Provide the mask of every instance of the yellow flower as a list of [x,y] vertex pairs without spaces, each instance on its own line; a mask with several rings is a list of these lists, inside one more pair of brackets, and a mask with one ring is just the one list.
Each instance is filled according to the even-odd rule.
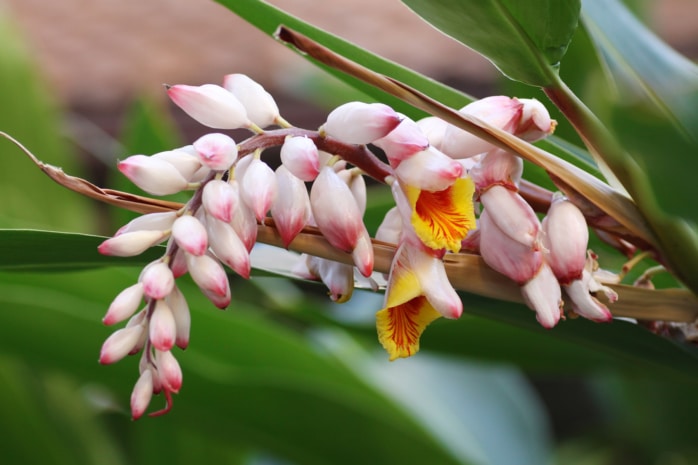
[[412,212],[410,220],[416,234],[425,245],[433,249],[446,249],[454,253],[460,250],[462,241],[471,229],[474,229],[476,224],[473,204],[474,182],[469,178],[458,178],[452,185],[441,191],[431,192],[407,185],[403,186]]

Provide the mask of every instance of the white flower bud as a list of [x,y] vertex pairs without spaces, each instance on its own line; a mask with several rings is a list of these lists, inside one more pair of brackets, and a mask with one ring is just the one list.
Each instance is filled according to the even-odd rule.
[[111,334],[104,342],[101,349],[99,361],[102,364],[109,364],[114,363],[120,360],[130,353],[137,344],[144,330],[143,325],[137,325],[120,329]]
[[143,283],[137,283],[121,291],[112,302],[105,316],[102,321],[106,325],[111,325],[125,320],[131,317],[137,310],[143,298]]
[[138,255],[153,246],[163,241],[168,236],[167,232],[155,230],[144,230],[142,231],[127,232],[106,240],[98,246],[98,252],[104,255],[125,257]]
[[395,128],[401,121],[400,115],[387,105],[378,103],[349,102],[338,107],[329,114],[326,122],[321,129],[328,135],[350,144],[367,144],[385,136]]
[[239,202],[239,193],[227,182],[220,180],[212,180],[205,185],[202,195],[202,203],[207,213],[213,217],[225,222],[231,222],[234,212]]
[[193,143],[193,146],[202,163],[213,170],[220,171],[229,169],[237,159],[238,153],[238,148],[233,139],[226,135],[218,133],[211,133],[203,136]]
[[307,137],[287,137],[284,142],[281,148],[280,153],[281,162],[293,175],[306,182],[313,181],[319,173],[319,153],[317,148],[313,141]]
[[118,163],[117,167],[128,179],[144,191],[157,196],[174,194],[187,188],[188,182],[173,165],[164,160],[143,155],[133,155]]
[[245,108],[249,119],[262,129],[273,124],[274,124],[279,116],[279,109],[273,97],[259,84],[244,74],[229,74],[224,77],[223,87],[234,95],[242,104]]
[[206,84],[199,86],[175,85],[168,88],[167,92],[172,101],[194,119],[206,126],[219,129],[236,129],[250,126],[251,122],[248,117],[244,106],[232,93],[220,86],[212,84]]
[[152,314],[150,318],[149,327],[149,337],[151,342],[156,349],[164,351],[170,350],[174,345],[176,337],[176,324],[172,311],[164,300],[157,300]]
[[180,247],[190,254],[199,256],[205,254],[208,248],[208,240],[205,228],[198,219],[190,215],[183,215],[176,220],[172,227],[172,237]]

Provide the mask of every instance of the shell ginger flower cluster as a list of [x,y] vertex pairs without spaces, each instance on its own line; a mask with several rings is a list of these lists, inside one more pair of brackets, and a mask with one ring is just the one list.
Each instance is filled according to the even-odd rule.
[[[137,186],[155,196],[191,191],[190,200],[178,210],[145,214],[128,223],[98,247],[101,254],[129,257],[166,242],[163,256],[145,267],[135,283],[116,296],[102,321],[108,326],[127,322],[103,343],[99,362],[109,364],[140,353],[139,376],[131,395],[131,413],[136,420],[148,410],[153,394],[163,394],[166,406],[150,415],[168,412],[184,378],[173,351],[188,347],[191,318],[186,300],[175,281],[187,272],[206,297],[219,309],[229,307],[231,296],[226,268],[247,279],[251,274],[250,253],[257,240],[258,224],[272,224],[287,249],[302,230],[315,227],[332,247],[350,256],[352,265],[310,255],[300,255],[295,271],[302,278],[323,281],[333,302],[346,302],[352,295],[356,275],[370,280],[374,272],[373,239],[393,244],[396,250],[388,277],[383,308],[377,312],[378,338],[391,359],[411,356],[419,350],[419,339],[428,324],[440,317],[459,318],[464,304],[449,281],[443,261],[447,254],[478,253],[490,267],[519,284],[523,298],[545,328],[553,327],[563,315],[563,289],[570,301],[569,310],[596,321],[610,321],[611,313],[592,294],[598,291],[613,293],[593,279],[595,262],[587,252],[588,233],[584,217],[574,205],[558,194],[542,222],[518,191],[523,166],[520,158],[433,117],[416,122],[381,103],[350,102],[334,109],[317,131],[294,127],[282,117],[272,96],[245,74],[227,75],[221,85],[169,85],[166,92],[175,104],[200,123],[216,130],[248,129],[251,135],[240,143],[223,132],[210,132],[187,146],[151,155],[133,155],[119,162],[118,169]],[[461,110],[526,140],[535,141],[552,133],[555,124],[538,101],[494,96],[469,105]],[[395,201],[372,240],[363,221],[367,198],[365,175],[390,186]],[[274,169],[263,159],[266,148],[280,146],[281,165]]]

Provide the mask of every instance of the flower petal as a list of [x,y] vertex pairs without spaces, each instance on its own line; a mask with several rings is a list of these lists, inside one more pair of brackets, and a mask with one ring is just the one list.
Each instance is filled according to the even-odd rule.
[[472,198],[474,190],[474,184],[470,178],[459,178],[453,185],[442,191],[432,192],[422,191],[410,186],[405,187],[406,193],[412,209],[411,223],[416,233],[425,245],[434,249],[441,249],[445,248],[453,252],[459,252],[461,242],[476,225]]
[[416,353],[419,349],[419,339],[426,326],[436,319],[441,316],[429,303],[425,297],[419,296],[399,305],[382,309],[376,314],[377,320],[377,328],[379,340],[388,353],[391,361],[400,358],[406,358]]

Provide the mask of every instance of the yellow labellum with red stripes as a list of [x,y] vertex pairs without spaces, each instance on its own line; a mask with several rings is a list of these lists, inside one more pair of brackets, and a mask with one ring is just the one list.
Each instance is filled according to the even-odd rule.
[[459,178],[447,189],[435,192],[423,191],[411,186],[405,186],[405,191],[412,210],[411,222],[416,233],[423,243],[433,249],[446,249],[452,252],[458,252],[461,247],[461,242],[476,224],[475,219],[473,202],[474,184],[471,178]]
[[400,305],[383,309],[377,313],[377,327],[379,340],[388,353],[390,361],[400,358],[406,358],[416,353],[419,349],[419,339],[426,326],[436,319],[441,316],[429,303],[425,297],[420,295]]

